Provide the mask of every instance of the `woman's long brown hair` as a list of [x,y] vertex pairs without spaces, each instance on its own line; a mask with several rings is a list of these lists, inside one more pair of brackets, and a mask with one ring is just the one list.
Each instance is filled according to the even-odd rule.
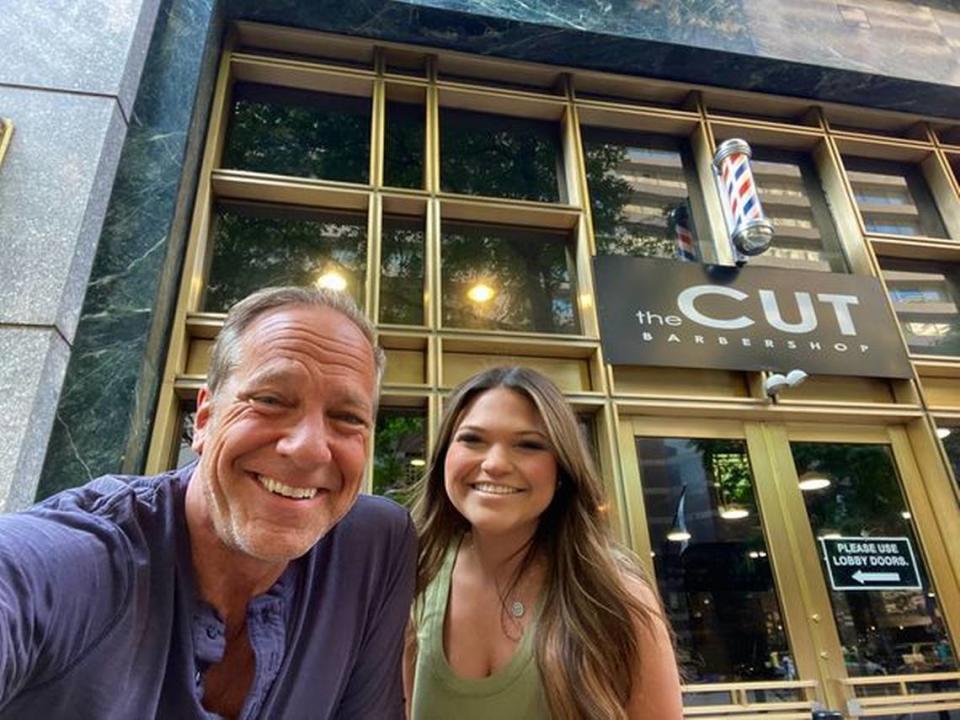
[[465,381],[450,396],[427,471],[415,488],[413,513],[420,537],[416,590],[419,597],[439,571],[448,547],[469,528],[469,522],[456,510],[445,492],[444,461],[454,433],[466,408],[479,394],[495,388],[508,388],[531,400],[543,420],[557,460],[559,481],[553,500],[541,516],[533,538],[521,562],[518,575],[536,558],[542,558],[546,565],[542,610],[536,627],[535,652],[546,703],[554,720],[625,720],[632,679],[640,661],[636,622],[649,626],[656,611],[639,602],[625,580],[631,578],[644,582],[638,564],[612,541],[605,515],[603,487],[571,408],[557,387],[539,373],[522,367],[501,367],[487,370]]

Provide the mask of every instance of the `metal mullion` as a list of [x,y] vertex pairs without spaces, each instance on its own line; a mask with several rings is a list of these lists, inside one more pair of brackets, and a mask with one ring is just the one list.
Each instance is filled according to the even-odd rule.
[[157,406],[145,467],[145,473],[155,474],[168,469],[179,417],[179,404],[175,387],[176,380],[185,367],[191,339],[186,326],[188,313],[198,310],[204,282],[204,269],[207,263],[209,232],[214,199],[211,178],[214,169],[220,161],[227,122],[227,99],[231,85],[230,66],[236,31],[231,30],[226,37],[215,84],[197,190],[170,339],[165,359]]

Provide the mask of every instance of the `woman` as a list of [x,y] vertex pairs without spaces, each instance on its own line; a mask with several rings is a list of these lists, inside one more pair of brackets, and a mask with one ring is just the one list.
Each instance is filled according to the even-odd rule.
[[415,720],[451,719],[680,720],[682,713],[678,676],[670,637],[658,601],[633,560],[615,548],[606,528],[602,487],[570,407],[554,384],[529,368],[494,368],[471,378],[454,391],[448,403],[428,471],[416,489],[414,511],[420,535],[416,605],[409,635],[405,668],[409,718]]

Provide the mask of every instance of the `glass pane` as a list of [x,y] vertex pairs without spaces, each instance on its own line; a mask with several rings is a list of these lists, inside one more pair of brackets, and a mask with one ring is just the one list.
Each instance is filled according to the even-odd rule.
[[366,260],[366,220],[365,216],[326,213],[289,207],[263,207],[225,203],[218,208],[213,231],[213,252],[205,298],[204,311],[224,312],[232,305],[252,292],[263,287],[287,285],[305,286],[314,285],[343,290],[351,294],[358,303],[362,303]]
[[728,682],[745,680],[796,679],[796,668],[788,646],[771,567],[754,496],[752,473],[745,441],[638,437],[636,444],[657,584],[677,638],[679,659],[686,682]]
[[562,157],[558,123],[460,110],[441,109],[440,119],[441,187],[446,192],[547,202],[558,202],[565,198],[561,187],[563,178]]
[[960,298],[960,271],[955,267],[946,264],[884,258],[879,258],[881,269],[898,319],[911,352],[922,354],[947,355],[960,355],[960,310],[957,303]]
[[445,326],[478,329],[528,331],[548,333],[578,333],[579,329],[575,300],[575,276],[567,234],[523,228],[444,223],[441,245],[443,296],[443,321]]
[[196,409],[196,403],[192,401],[184,401],[181,405],[178,423],[180,431],[178,435],[174,468],[181,468],[199,457],[192,447]]
[[641,135],[596,128],[583,128],[583,143],[593,225],[598,253],[697,260],[701,255],[690,207],[690,193],[700,193],[688,150],[681,142],[668,137]]
[[424,232],[423,221],[391,217],[385,217],[383,223],[381,257],[380,300],[380,322],[388,323],[423,325],[424,264]]
[[408,503],[413,484],[425,470],[426,460],[426,416],[424,410],[399,408],[381,408],[377,417],[375,431],[373,482],[373,493],[386,496],[404,504]]
[[960,426],[948,426],[940,425],[937,430],[937,434],[943,446],[952,467],[955,481],[960,485]]
[[384,162],[384,185],[409,188],[424,188],[425,109],[421,105],[396,102],[388,102],[386,114]]
[[816,537],[909,538],[917,562],[923,590],[833,590],[824,569],[848,673],[853,676],[949,671],[956,667],[934,588],[930,585],[910,514],[900,489],[900,482],[889,446],[873,444],[814,443],[794,442],[791,447],[798,476],[803,480],[815,478],[821,482],[802,492],[812,528]]
[[754,146],[751,165],[763,209],[775,228],[775,236],[769,249],[761,255],[751,258],[750,265],[824,271],[843,272],[847,269],[839,245],[834,225],[814,165],[806,155]]
[[857,157],[844,156],[843,161],[867,231],[871,232],[901,235],[916,235],[945,238],[946,234],[942,221],[919,168],[915,165]]
[[231,113],[222,162],[222,167],[268,173],[362,183],[367,183],[369,174],[371,100],[366,98],[328,94],[250,83],[237,83],[233,88]]

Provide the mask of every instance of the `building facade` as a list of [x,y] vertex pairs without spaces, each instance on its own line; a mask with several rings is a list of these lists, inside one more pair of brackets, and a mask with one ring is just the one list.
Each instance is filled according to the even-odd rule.
[[[402,499],[429,452],[445,396],[457,382],[490,365],[514,362],[539,369],[556,381],[574,404],[607,483],[611,523],[655,578],[675,629],[689,716],[802,718],[818,707],[836,708],[847,717],[960,717],[960,487],[960,109],[960,11],[930,3],[543,3],[402,2],[274,3],[80,3],[69,45],[58,21],[23,7],[3,23],[47,23],[62,41],[39,50],[35,38],[5,53],[38,57],[0,71],[0,116],[12,120],[13,133],[0,170],[1,312],[6,426],[0,448],[0,504],[9,511],[105,472],[156,472],[188,461],[192,406],[226,307],[259,286],[312,283],[351,293],[375,322],[389,360],[366,488]],[[738,272],[712,162],[716,148],[733,137],[751,143],[754,181],[775,234],[772,246]],[[696,292],[727,295],[684,305],[662,290],[703,272]],[[615,289],[608,267],[628,270],[652,305],[632,305],[634,288]],[[776,387],[791,369],[810,375],[795,386]],[[102,67],[91,70],[77,59],[93,47]],[[835,320],[840,337],[812,335]],[[615,347],[627,335],[641,347]]]

